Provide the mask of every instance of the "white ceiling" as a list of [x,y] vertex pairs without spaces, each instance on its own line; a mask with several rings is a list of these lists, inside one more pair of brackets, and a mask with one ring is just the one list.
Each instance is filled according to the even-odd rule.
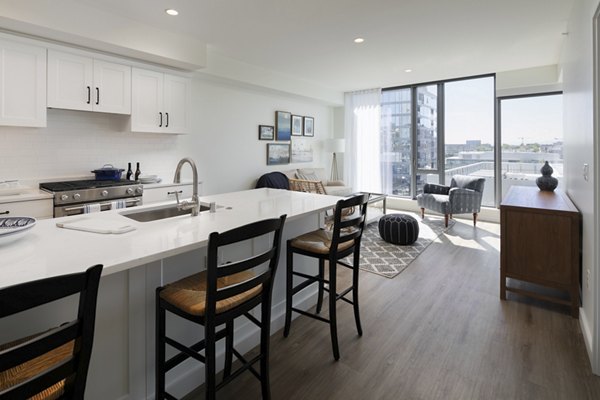
[[[574,0],[239,0],[80,0],[90,6],[97,7],[160,28],[195,36],[209,45],[209,50],[240,61],[275,71],[339,91],[346,91],[376,87],[386,87],[418,82],[557,64],[569,14]],[[181,13],[172,18],[164,13],[165,8],[175,8]],[[365,38],[365,43],[358,45],[352,42],[358,36]]]

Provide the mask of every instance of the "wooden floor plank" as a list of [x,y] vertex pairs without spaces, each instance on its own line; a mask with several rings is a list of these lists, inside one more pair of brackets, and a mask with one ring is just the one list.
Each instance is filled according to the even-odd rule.
[[[446,400],[459,399],[600,399],[600,377],[592,375],[578,320],[569,317],[569,308],[508,294],[507,302],[499,299],[499,225],[479,221],[476,229],[466,220],[459,220],[426,249],[404,272],[392,279],[365,272],[360,276],[360,298],[364,337],[357,337],[351,306],[338,302],[339,333],[341,360],[333,362],[328,326],[302,316],[293,321],[290,337],[283,339],[281,331],[273,333],[271,345],[271,386],[273,399],[297,400],[308,399],[434,399]],[[217,394],[219,399],[260,399],[260,384],[251,374],[244,374]],[[187,399],[202,399],[204,391],[200,388]],[[339,281],[348,282],[349,275],[341,270]]]

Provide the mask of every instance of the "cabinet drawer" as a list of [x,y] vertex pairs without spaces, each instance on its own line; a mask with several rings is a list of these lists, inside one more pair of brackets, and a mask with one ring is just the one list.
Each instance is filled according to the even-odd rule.
[[[28,216],[40,219],[51,218],[53,217],[53,203],[52,199],[47,199],[43,200],[37,200],[18,202],[0,204],[0,215],[5,216]],[[8,212],[8,214],[4,213]]]

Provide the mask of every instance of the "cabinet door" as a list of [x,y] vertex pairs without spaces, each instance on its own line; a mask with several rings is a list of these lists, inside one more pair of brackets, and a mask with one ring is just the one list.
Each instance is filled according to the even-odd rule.
[[0,125],[40,127],[46,126],[46,49],[6,40],[0,40]]
[[92,111],[93,107],[92,103],[93,95],[93,61],[91,58],[79,56],[71,54],[58,52],[53,50],[48,50],[48,107],[88,111]]
[[132,68],[132,99],[131,122],[131,131],[136,132],[164,132],[166,120],[165,112],[163,110],[163,76],[164,74],[136,68]]
[[164,75],[164,108],[166,116],[165,125],[165,131],[169,133],[189,133],[189,110],[191,99],[191,80],[187,78],[166,74]]
[[94,60],[94,70],[93,68],[94,85],[92,95],[92,104],[94,111],[121,114],[131,114],[131,67],[129,66],[96,60]]

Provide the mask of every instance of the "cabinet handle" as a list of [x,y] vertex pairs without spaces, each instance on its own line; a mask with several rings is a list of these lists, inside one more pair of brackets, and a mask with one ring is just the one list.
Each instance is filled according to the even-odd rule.
[[0,215],[6,215],[10,214],[10,211],[3,211],[5,212],[0,212]]
[[99,105],[100,96],[99,93],[99,89],[100,88],[96,87],[96,92],[97,96],[96,105]]
[[163,113],[161,112],[159,112],[160,118],[160,122],[159,127],[162,127],[163,121]]
[[164,113],[166,114],[166,123],[165,127],[168,127],[169,125],[169,114],[168,112]]
[[87,104],[90,104],[91,100],[91,90],[90,86],[87,86]]

